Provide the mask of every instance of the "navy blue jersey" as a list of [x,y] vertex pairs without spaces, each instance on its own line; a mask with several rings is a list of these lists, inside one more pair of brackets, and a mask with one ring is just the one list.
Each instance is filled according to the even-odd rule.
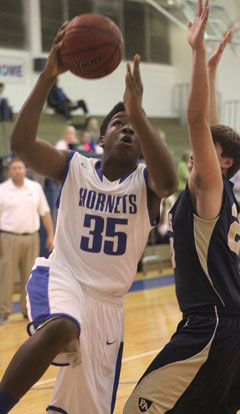
[[238,256],[240,244],[240,210],[232,190],[232,183],[223,176],[224,186],[222,204],[220,214],[216,219],[210,220],[206,220],[199,217],[196,212],[192,203],[191,196],[188,186],[181,194],[169,213],[169,222],[170,240],[175,278],[177,299],[182,312],[202,311],[211,309],[216,306],[224,312],[240,312],[240,278],[238,268]]

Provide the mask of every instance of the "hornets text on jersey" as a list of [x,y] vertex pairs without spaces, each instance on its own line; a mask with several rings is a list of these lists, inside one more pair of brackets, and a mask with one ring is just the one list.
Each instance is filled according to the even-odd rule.
[[102,174],[99,168],[101,162],[92,158],[87,158],[75,152],[70,152],[68,166],[58,202],[59,206],[58,217],[53,251],[48,260],[50,266],[56,264],[71,270],[77,280],[82,284],[99,292],[111,295],[121,301],[123,296],[127,292],[135,277],[137,264],[140,259],[148,238],[149,232],[154,224],[148,206],[148,193],[146,183],[147,170],[145,164],[139,164],[135,170],[118,180],[111,182]]

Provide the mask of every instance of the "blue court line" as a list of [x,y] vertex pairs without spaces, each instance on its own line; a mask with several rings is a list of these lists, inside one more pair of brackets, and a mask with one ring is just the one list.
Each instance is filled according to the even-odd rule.
[[[160,287],[168,286],[174,284],[174,277],[173,273],[168,275],[164,275],[146,279],[136,280],[133,283],[128,292],[128,293],[133,292],[144,290],[152,289]],[[13,304],[13,313],[20,313],[20,302],[16,300]]]
[[170,275],[166,275],[154,277],[152,278],[137,280],[134,281],[128,292],[134,292],[142,290],[154,289],[155,288],[162,287],[174,284],[174,276],[175,275],[171,274]]

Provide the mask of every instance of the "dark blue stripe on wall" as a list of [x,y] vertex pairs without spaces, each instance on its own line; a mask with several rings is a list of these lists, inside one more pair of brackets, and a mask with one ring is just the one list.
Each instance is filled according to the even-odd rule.
[[121,342],[119,349],[117,360],[116,362],[115,375],[113,390],[111,408],[111,414],[113,414],[116,400],[116,395],[118,387],[120,374],[122,358],[123,348],[123,342]]
[[174,284],[174,276],[175,275],[172,274],[168,275],[160,276],[156,277],[147,279],[136,280],[130,288],[128,292],[133,292],[143,290],[151,289],[155,288],[162,287]]

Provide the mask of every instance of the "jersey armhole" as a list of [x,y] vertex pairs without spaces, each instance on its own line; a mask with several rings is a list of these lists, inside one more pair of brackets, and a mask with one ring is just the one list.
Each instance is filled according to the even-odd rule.
[[[187,198],[191,206],[193,214],[198,217],[201,218],[198,214],[194,207],[191,196],[190,190],[187,182],[186,186],[186,190]],[[217,217],[221,216],[222,212],[223,211],[226,199],[226,190],[224,180],[223,178],[223,187],[222,200],[221,207],[219,213]]]
[[72,150],[69,154],[68,157],[66,166],[63,179],[60,190],[58,197],[56,201],[56,207],[58,210],[60,203],[61,195],[64,184],[66,180],[69,169],[71,159],[72,159],[75,153],[76,152]]
[[153,219],[151,210],[150,197],[150,189],[148,188],[147,181],[148,174],[147,167],[145,167],[143,171],[143,173],[145,181],[146,188],[147,200],[147,204],[149,219],[151,226],[154,227],[160,223],[160,209],[159,207],[159,211],[158,215],[154,221]]

